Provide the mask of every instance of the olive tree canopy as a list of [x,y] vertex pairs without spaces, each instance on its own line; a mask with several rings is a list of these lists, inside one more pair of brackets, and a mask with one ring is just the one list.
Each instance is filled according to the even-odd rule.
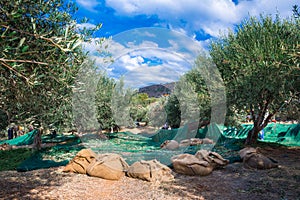
[[74,3],[69,1],[57,0],[43,0],[39,1],[23,0],[0,0],[0,7],[0,77],[0,107],[1,113],[5,113],[8,123],[13,122],[24,122],[24,120],[36,120],[45,124],[65,125],[66,120],[71,116],[70,99],[72,92],[72,85],[82,62],[86,59],[86,54],[81,47],[81,43],[90,39],[94,31],[100,28],[100,25],[91,30],[83,29],[79,30],[73,15],[77,9]]
[[210,55],[220,71],[227,90],[228,107],[233,110],[248,110],[253,119],[254,127],[248,134],[247,143],[251,143],[256,141],[258,134],[267,124],[272,117],[279,111],[283,109],[295,98],[299,99],[299,80],[300,82],[299,57],[300,29],[299,19],[295,18],[289,19],[281,19],[278,15],[274,18],[271,16],[260,16],[260,18],[252,17],[246,20],[232,32],[211,44]]

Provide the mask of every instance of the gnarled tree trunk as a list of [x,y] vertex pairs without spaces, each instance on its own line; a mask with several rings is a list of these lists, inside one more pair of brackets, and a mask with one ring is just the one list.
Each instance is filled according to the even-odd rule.
[[260,129],[257,127],[253,127],[248,133],[245,144],[248,145],[255,144],[257,141],[259,132],[263,129],[258,130]]
[[259,106],[263,108],[258,115],[259,116],[255,116],[253,109],[251,107],[251,113],[253,121],[253,127],[248,133],[245,143],[247,145],[255,144],[257,141],[259,132],[265,128],[272,117],[274,116],[275,112],[273,113],[269,113],[266,117],[267,110],[269,103],[269,101],[265,101],[267,102],[263,105],[265,106]]

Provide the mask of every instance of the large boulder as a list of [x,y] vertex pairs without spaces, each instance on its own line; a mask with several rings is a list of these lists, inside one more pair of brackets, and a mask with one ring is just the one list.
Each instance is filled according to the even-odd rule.
[[63,172],[72,172],[77,173],[86,174],[87,168],[96,158],[97,154],[90,149],[82,149],[82,150],[78,152],[74,158],[67,164],[63,170]]
[[109,153],[105,153],[107,154],[99,154],[95,160],[88,166],[87,171],[86,173],[90,176],[92,176],[110,180],[118,180],[124,176],[126,171],[128,170],[129,166],[121,156],[117,154]]
[[170,150],[174,150],[179,148],[179,143],[177,141],[173,140],[166,140],[165,142],[161,144],[161,148],[164,149]]
[[147,161],[141,160],[143,161],[138,161],[132,164],[129,168],[127,172],[127,175],[132,178],[142,179],[143,180],[151,182],[155,182],[157,181],[162,182],[166,182],[174,180],[174,176],[171,174],[172,170],[168,167],[167,166],[162,164],[158,161],[156,160],[151,160]]
[[243,165],[245,168],[260,169],[267,169],[274,168],[278,167],[278,163],[274,159],[264,156],[259,150],[259,148],[258,148],[247,147],[241,150],[240,150],[239,154],[243,161]]

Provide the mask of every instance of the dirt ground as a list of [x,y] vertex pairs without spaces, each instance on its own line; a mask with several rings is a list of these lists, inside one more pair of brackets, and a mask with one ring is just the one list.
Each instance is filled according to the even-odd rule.
[[300,148],[291,148],[283,147],[277,148],[265,147],[261,150],[264,154],[271,157],[279,162],[280,168],[265,170],[251,170],[243,168],[242,163],[235,163],[227,165],[224,169],[216,170],[211,174],[205,177],[185,176],[174,173],[176,179],[172,182],[166,183],[151,183],[144,181],[125,177],[118,181],[111,181],[79,174],[62,173],[63,167],[44,169],[26,172],[6,171],[0,172],[0,199],[65,199],[83,199],[87,200],[92,199],[194,199],[209,199],[213,200],[220,199],[257,199],[261,200],[274,199],[287,199],[291,200],[300,199]]

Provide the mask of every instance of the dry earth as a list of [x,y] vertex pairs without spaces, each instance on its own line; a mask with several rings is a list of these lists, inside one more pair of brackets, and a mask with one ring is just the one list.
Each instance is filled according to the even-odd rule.
[[265,170],[254,170],[244,169],[241,163],[237,163],[231,164],[220,170],[215,170],[211,175],[203,177],[197,177],[175,174],[175,181],[168,183],[151,183],[144,181],[125,177],[118,181],[111,181],[79,174],[70,174],[62,172],[62,167],[57,168],[43,169],[26,172],[6,171],[0,172],[0,199],[65,199],[83,199],[87,200],[92,199],[173,199],[235,199],[257,199],[261,200],[276,199],[289,199],[291,200],[300,199],[300,148],[288,148],[282,147],[274,149],[266,146],[262,151],[266,155],[271,157],[279,162],[280,168]]

